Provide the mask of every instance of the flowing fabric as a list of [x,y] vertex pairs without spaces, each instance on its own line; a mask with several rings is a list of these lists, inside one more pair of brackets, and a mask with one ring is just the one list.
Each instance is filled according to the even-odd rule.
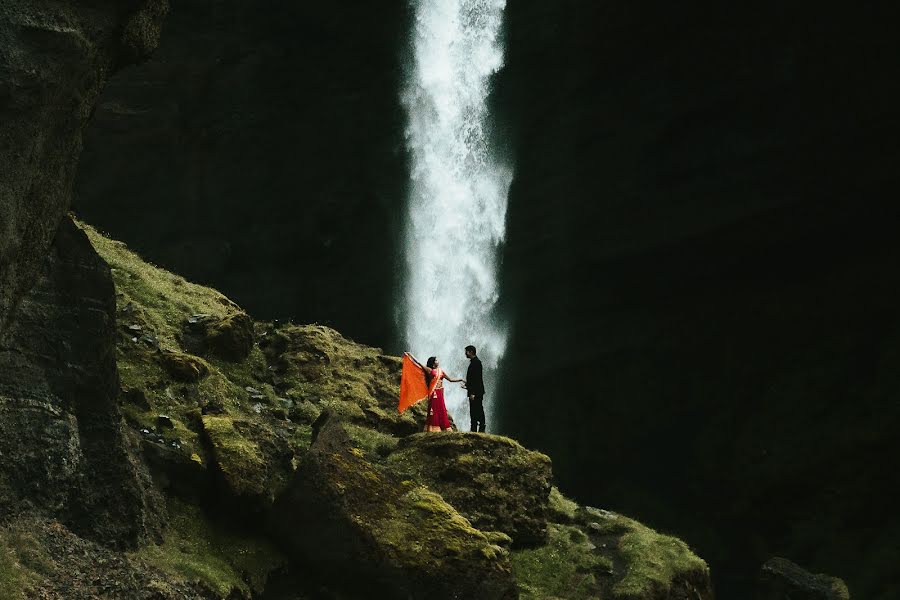
[[398,412],[402,413],[411,406],[429,397],[437,385],[439,379],[432,377],[431,386],[427,385],[423,371],[406,354],[403,358],[403,364],[401,376],[400,394],[398,408]]
[[432,387],[430,395],[431,409],[426,424],[426,431],[434,431],[449,430],[451,427],[448,414],[445,403],[443,386],[441,382],[445,375],[441,368],[431,370],[432,379],[431,383]]

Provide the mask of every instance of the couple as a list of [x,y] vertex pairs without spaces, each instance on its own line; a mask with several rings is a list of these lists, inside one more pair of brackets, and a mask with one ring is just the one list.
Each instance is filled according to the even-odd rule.
[[442,370],[437,357],[430,357],[424,366],[408,352],[404,353],[425,373],[426,383],[430,390],[432,380],[438,379],[429,397],[429,405],[428,416],[425,427],[426,431],[443,431],[451,428],[444,398],[443,385],[443,380],[463,383],[462,387],[467,390],[470,406],[471,431],[485,432],[485,417],[483,405],[484,388],[482,363],[477,356],[475,347],[471,345],[465,347],[465,355],[470,361],[465,380],[451,377]]

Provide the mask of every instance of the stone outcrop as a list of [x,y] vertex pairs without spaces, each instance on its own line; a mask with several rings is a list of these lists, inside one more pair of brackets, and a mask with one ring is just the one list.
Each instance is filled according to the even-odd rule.
[[513,547],[524,547],[546,544],[548,507],[552,476],[551,461],[546,455],[526,449],[511,439],[493,435],[472,435],[465,433],[447,433],[442,435],[418,434],[403,438],[397,448],[388,458],[388,464],[438,492],[477,528],[484,531],[500,531],[512,539]]
[[783,558],[775,557],[766,562],[761,569],[756,600],[850,600],[850,595],[846,585],[841,579],[823,574],[812,574],[799,566]]
[[160,510],[120,420],[115,357],[114,292],[109,270],[85,237],[67,217],[82,135],[105,81],[114,71],[145,56],[158,42],[160,24],[167,10],[166,0],[142,0],[81,2],[54,0],[9,0],[0,7],[0,233],[0,504],[3,518],[33,507],[67,523],[73,530],[110,545],[132,545],[149,535],[158,536]]
[[308,454],[302,459],[290,489],[276,508],[272,527],[299,560],[323,569],[360,594],[388,598],[516,598],[507,552],[494,544],[432,490],[399,477],[369,462],[354,448],[341,423],[333,422],[325,426]]
[[4,333],[0,349],[0,516],[8,517],[28,508],[36,508],[63,521],[80,534],[114,545],[130,545],[149,535],[158,535],[159,528],[156,501],[139,461],[135,459],[119,413],[114,338],[114,292],[108,266],[96,254],[84,233],[67,218],[60,227],[49,256],[45,259],[38,280],[19,305],[15,321]]
[[82,144],[82,135],[105,81],[115,70],[146,55],[158,42],[160,25],[167,9],[167,0],[100,0],[88,3],[75,0],[7,0],[0,8],[0,164],[4,164],[0,178],[0,335],[9,324],[11,309],[31,286],[70,202],[76,167]]

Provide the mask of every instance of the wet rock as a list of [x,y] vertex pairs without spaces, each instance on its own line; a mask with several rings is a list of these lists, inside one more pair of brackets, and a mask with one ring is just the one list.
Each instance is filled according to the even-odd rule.
[[757,596],[757,600],[849,600],[850,596],[846,584],[839,578],[821,574],[812,574],[792,562],[775,556],[763,565],[760,572]]

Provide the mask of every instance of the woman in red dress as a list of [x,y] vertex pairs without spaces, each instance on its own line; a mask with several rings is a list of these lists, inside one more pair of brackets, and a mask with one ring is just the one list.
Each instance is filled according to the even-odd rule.
[[466,383],[462,379],[450,377],[440,367],[438,357],[430,357],[424,366],[414,357],[407,352],[407,354],[413,362],[423,370],[428,388],[432,391],[429,398],[428,416],[425,427],[425,431],[450,431],[451,427],[444,397],[443,381],[458,382]]

